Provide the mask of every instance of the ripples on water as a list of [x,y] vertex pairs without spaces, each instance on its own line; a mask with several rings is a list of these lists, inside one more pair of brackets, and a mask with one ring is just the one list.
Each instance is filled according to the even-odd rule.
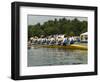
[[28,66],[43,66],[58,65],[70,65],[83,64],[87,64],[87,58],[88,54],[87,56],[87,50],[71,50],[65,49],[51,48],[38,48],[34,49],[36,48],[30,48],[32,49],[28,49]]

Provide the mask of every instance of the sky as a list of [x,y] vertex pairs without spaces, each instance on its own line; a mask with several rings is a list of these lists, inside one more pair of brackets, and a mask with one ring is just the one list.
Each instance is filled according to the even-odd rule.
[[47,21],[50,20],[54,20],[56,18],[58,20],[62,18],[66,18],[67,19],[72,20],[76,18],[81,21],[85,21],[83,20],[87,21],[89,19],[86,17],[79,17],[65,16],[57,16],[43,15],[28,15],[27,21],[28,19],[28,25],[34,25],[38,23],[42,24]]

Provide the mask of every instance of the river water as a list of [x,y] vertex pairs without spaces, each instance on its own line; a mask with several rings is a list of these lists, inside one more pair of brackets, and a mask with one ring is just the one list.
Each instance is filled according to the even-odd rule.
[[43,66],[58,65],[72,65],[83,64],[87,64],[87,58],[88,60],[87,56],[88,58],[87,50],[75,50],[65,49],[51,48],[30,48],[32,49],[28,49],[28,64],[29,68],[31,66]]

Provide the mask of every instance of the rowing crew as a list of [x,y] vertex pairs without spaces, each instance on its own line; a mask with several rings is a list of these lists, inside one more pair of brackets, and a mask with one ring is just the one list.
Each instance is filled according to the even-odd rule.
[[79,38],[71,37],[67,37],[63,36],[65,37],[60,37],[54,38],[56,37],[46,38],[47,37],[43,38],[30,38],[29,42],[30,40],[30,43],[35,44],[40,44],[44,45],[42,44],[53,45],[65,45],[74,44],[74,42],[79,42],[81,40]]

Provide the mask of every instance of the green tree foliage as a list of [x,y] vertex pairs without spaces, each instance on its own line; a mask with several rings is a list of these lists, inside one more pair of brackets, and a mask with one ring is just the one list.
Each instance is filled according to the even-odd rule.
[[52,20],[50,20],[43,23],[45,24],[40,25],[42,24],[38,23],[35,25],[29,25],[28,28],[28,38],[30,38],[32,36],[36,36],[40,37],[42,35],[49,36],[47,35],[61,34],[66,34],[68,36],[78,36],[82,33],[87,32],[87,28],[88,24],[87,21],[80,21],[76,18],[72,20],[69,20],[65,18],[64,18],[57,20],[58,19]]

